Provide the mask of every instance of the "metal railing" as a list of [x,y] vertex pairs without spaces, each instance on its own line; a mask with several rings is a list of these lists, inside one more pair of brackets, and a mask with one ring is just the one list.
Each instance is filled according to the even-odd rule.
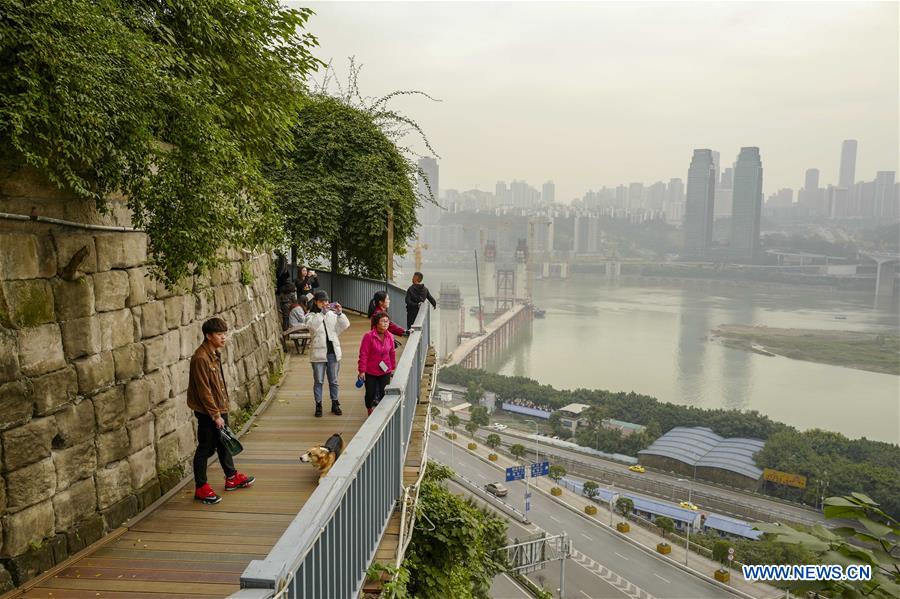
[[[246,599],[270,599],[275,597],[319,599],[325,597],[332,599],[358,597],[366,575],[397,501],[403,497],[403,469],[430,339],[430,306],[426,302],[420,310],[384,398],[354,436],[335,465],[309,498],[264,560],[252,560],[241,576],[241,591],[231,597]],[[375,289],[384,289],[384,283],[322,273],[319,281],[335,300],[352,309],[364,312]]]
[[327,291],[332,301],[337,301],[345,307],[363,314],[367,313],[369,302],[373,297],[376,291],[387,291],[391,301],[390,311],[394,322],[405,328],[405,290],[395,284],[380,280],[361,278],[317,270],[317,276],[321,289]]

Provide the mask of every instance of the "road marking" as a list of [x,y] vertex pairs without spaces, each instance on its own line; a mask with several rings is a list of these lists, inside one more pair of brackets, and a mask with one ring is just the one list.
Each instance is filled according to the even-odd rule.
[[591,541],[595,540],[591,537],[583,533],[581,533],[581,537],[582,536],[590,541]]
[[655,597],[643,589],[635,585],[618,574],[610,570],[576,549],[572,551],[571,555],[575,562],[581,566],[620,591],[631,599],[655,599]]
[[562,522],[554,516],[550,515],[549,517],[556,522],[560,524],[562,524]]
[[589,599],[593,599],[593,598],[582,590],[579,591],[583,594],[583,595]]
[[615,552],[613,553],[622,559],[628,561],[629,558],[626,557],[617,552]]
[[665,578],[655,573],[653,575],[660,579],[666,583],[671,584],[671,582]]

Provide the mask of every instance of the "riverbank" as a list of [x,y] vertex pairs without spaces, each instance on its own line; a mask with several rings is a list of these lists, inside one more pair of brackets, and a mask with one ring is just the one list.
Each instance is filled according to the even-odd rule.
[[766,352],[798,360],[833,365],[879,373],[900,375],[900,336],[867,332],[851,331],[776,328],[763,326],[733,325],[723,325],[711,331],[713,339],[720,339],[725,346],[766,355]]

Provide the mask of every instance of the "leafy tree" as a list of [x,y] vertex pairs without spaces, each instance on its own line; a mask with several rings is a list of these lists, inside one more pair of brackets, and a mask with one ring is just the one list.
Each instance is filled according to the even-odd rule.
[[826,519],[854,520],[854,525],[828,529],[820,525],[813,526],[809,532],[802,532],[784,524],[756,523],[755,528],[771,535],[778,543],[801,546],[816,553],[821,563],[847,565],[856,564],[869,565],[872,570],[872,579],[867,581],[823,581],[790,583],[790,589],[799,595],[806,592],[827,593],[832,596],[849,597],[863,596],[883,599],[900,597],[900,523],[881,509],[877,503],[864,494],[855,492],[850,495],[831,497],[825,500],[823,511]]
[[729,542],[722,540],[715,541],[712,551],[713,560],[718,562],[724,566],[728,560],[728,551],[730,547]]
[[560,465],[555,464],[550,466],[548,475],[552,480],[558,484],[561,479],[566,476],[567,472],[566,468]]
[[470,435],[474,439],[475,434],[479,428],[478,424],[470,420],[465,425],[465,429]]
[[654,522],[658,528],[662,531],[663,538],[666,538],[666,535],[673,532],[675,529],[675,525],[673,520],[668,517],[663,516],[655,519]]
[[483,388],[477,383],[475,381],[471,381],[467,386],[466,399],[468,402],[474,406],[477,406],[481,400],[483,396],[484,392]]
[[526,454],[526,448],[521,444],[515,443],[510,448],[510,452],[513,456],[519,460]]
[[631,513],[633,510],[634,505],[633,500],[627,497],[619,497],[615,504],[616,510],[624,517]]
[[447,425],[452,429],[450,430],[455,430],[455,427],[459,425],[460,419],[458,415],[454,413],[451,413],[447,420]]
[[434,201],[430,191],[421,199],[417,193],[416,179],[420,172],[408,148],[398,144],[409,129],[418,132],[430,150],[430,146],[416,122],[386,107],[390,100],[398,95],[421,94],[417,92],[396,92],[372,101],[364,100],[356,85],[359,69],[351,62],[348,84],[336,97],[328,94],[330,72],[300,108],[294,134],[294,149],[283,163],[273,165],[269,171],[285,220],[287,239],[314,262],[319,258],[330,257],[332,270],[374,278],[383,278],[386,272],[388,219],[393,225],[393,252],[404,255],[410,238],[415,234],[416,210],[423,200]]
[[590,499],[592,499],[598,495],[599,485],[596,481],[586,481],[583,485],[582,493]]
[[500,436],[495,433],[490,433],[485,440],[485,444],[492,449],[495,449],[500,446],[502,441]]
[[436,406],[432,406],[430,410],[430,412],[432,419],[437,419],[440,415],[440,409]]
[[429,462],[421,488],[417,514],[419,518],[426,517],[434,526],[416,527],[402,567],[409,570],[408,596],[425,598],[468,597],[487,599],[490,595],[490,583],[495,575],[505,570],[504,554],[499,549],[506,545],[507,526],[505,521],[444,489],[439,483],[453,474],[448,467],[433,467],[433,462]]
[[148,233],[152,271],[170,287],[186,275],[205,270],[221,260],[220,247],[267,247],[279,242],[280,216],[260,165],[276,159],[292,145],[297,112],[302,103],[304,78],[321,64],[311,53],[316,38],[302,33],[311,10],[282,8],[277,0],[232,0],[228,2],[73,0],[66,2],[24,2],[0,0],[0,53],[4,67],[0,72],[0,145],[9,159],[31,165],[86,204],[85,210],[107,211],[110,194],[124,194],[135,225]]
[[474,422],[480,426],[487,426],[490,422],[489,416],[486,407],[482,406],[476,406],[470,409],[470,420]]

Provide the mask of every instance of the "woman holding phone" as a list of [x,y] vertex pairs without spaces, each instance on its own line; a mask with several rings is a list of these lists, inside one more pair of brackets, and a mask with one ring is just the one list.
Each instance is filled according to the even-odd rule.
[[358,379],[365,382],[365,403],[369,416],[384,396],[386,387],[396,367],[396,353],[393,336],[389,331],[390,319],[385,312],[378,311],[371,316],[371,330],[363,336],[359,352],[358,367]]
[[329,303],[328,294],[323,290],[318,290],[313,295],[313,305],[304,322],[309,329],[311,350],[310,359],[314,377],[313,393],[315,402],[315,417],[322,417],[323,384],[327,375],[329,386],[329,393],[331,401],[331,412],[336,415],[342,415],[339,399],[339,391],[338,378],[342,353],[339,338],[340,334],[350,326],[349,320],[338,303]]

